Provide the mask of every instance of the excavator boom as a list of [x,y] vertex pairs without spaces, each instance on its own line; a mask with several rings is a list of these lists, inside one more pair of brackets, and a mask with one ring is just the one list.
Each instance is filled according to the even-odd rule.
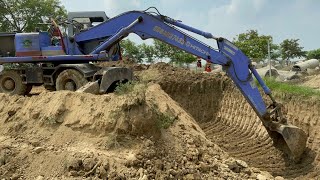
[[[255,69],[250,60],[242,51],[229,41],[223,38],[218,38],[209,33],[202,31],[184,24],[180,22],[158,13],[142,11],[130,11],[115,17],[87,31],[81,33],[75,36],[75,41],[79,43],[94,39],[99,39],[108,38],[91,52],[91,54],[96,54],[103,50],[112,46],[131,33],[135,33],[143,39],[154,38],[176,47],[196,56],[207,60],[215,64],[222,65],[227,74],[233,81],[259,117],[273,139],[275,143],[283,143],[275,146],[279,147],[285,147],[286,152],[295,160],[299,160],[306,146],[307,136],[304,131],[295,126],[287,124],[286,120],[283,116],[281,110],[281,105],[275,101],[270,90],[261,78]],[[197,34],[217,41],[218,50],[216,50],[185,33],[179,30],[178,27]],[[265,93],[272,100],[272,104],[267,107],[254,80],[253,76],[255,77]]]
[[[304,151],[306,143],[307,137],[304,131],[295,126],[289,125],[282,113],[281,108],[281,104],[277,103],[273,97],[270,90],[258,74],[248,57],[237,47],[225,38],[216,37],[211,34],[184,24],[180,21],[175,20],[161,14],[154,8],[157,12],[150,12],[150,8],[145,11],[129,11],[107,20],[98,25],[80,31],[72,37],[63,37],[58,26],[55,22],[53,28],[58,31],[61,45],[63,53],[59,55],[47,56],[4,57],[0,57],[0,64],[9,63],[29,63],[50,62],[54,64],[65,63],[63,64],[80,63],[85,63],[93,61],[99,61],[114,60],[118,58],[118,43],[130,33],[135,33],[143,39],[157,39],[187,52],[215,64],[221,65],[226,73],[230,77],[259,117],[273,139],[275,143],[282,142],[284,149],[289,149],[288,153],[297,161]],[[125,69],[111,68],[107,70],[94,71],[93,82],[81,89],[84,91],[93,91],[97,93],[105,93],[108,86],[117,81],[128,80],[132,78],[132,73]],[[209,39],[214,39],[217,43],[218,49],[213,48],[182,31],[180,29],[195,33]],[[267,105],[264,101],[254,80],[254,76],[266,95],[270,97],[272,103]],[[39,39],[43,34],[38,32]],[[50,38],[47,34],[45,37]],[[34,34],[26,34],[30,36]]]

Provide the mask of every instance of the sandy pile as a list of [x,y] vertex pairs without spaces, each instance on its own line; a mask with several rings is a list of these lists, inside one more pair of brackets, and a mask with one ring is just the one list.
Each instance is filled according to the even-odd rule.
[[308,77],[304,83],[302,85],[310,87],[316,89],[320,89],[320,75],[315,75]]
[[241,179],[272,178],[269,173],[263,172],[255,168],[251,168],[243,161],[237,160],[230,157],[216,145],[207,139],[204,133],[194,119],[174,101],[156,84],[138,84],[133,87],[132,91],[124,95],[111,94],[98,96],[84,93],[74,93],[65,91],[59,92],[45,92],[29,97],[0,95],[0,177],[7,179],[44,179],[48,178],[69,179],[85,178],[104,179],[228,179]]

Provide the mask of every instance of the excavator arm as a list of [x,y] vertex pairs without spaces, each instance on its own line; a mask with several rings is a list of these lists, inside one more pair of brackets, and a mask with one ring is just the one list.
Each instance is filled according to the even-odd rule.
[[[229,41],[223,38],[214,37],[212,34],[196,29],[159,13],[152,13],[144,11],[130,11],[115,17],[99,25],[94,27],[87,31],[77,34],[74,38],[76,43],[80,44],[89,40],[106,39],[89,54],[98,54],[102,51],[111,47],[116,44],[129,34],[134,33],[144,39],[154,38],[183,50],[189,53],[207,60],[215,64],[222,65],[227,74],[233,81],[259,117],[270,134],[276,132],[280,134],[284,141],[276,141],[283,142],[289,150],[289,154],[295,159],[299,159],[305,148],[307,136],[302,130],[297,127],[287,124],[286,119],[282,116],[281,109],[281,105],[275,101],[269,89],[258,74],[250,60],[242,51]],[[217,41],[218,50],[215,49],[197,40],[179,29],[180,28]],[[253,77],[255,77],[262,88],[265,94],[269,96],[272,101],[270,105],[266,106]]]

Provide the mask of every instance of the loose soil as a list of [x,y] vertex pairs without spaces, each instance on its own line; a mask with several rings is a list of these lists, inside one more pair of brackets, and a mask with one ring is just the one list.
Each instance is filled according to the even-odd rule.
[[310,76],[306,78],[305,82],[302,83],[302,85],[310,87],[315,89],[319,89],[320,91],[320,76],[319,74],[317,75]]
[[171,68],[162,68],[167,76],[158,76],[163,77],[158,80],[164,90],[188,112],[192,115],[206,134],[207,138],[219,146],[230,155],[245,161],[251,166],[256,167],[269,172],[275,176],[282,176],[289,179],[294,178],[301,179],[320,178],[320,157],[318,153],[320,145],[320,136],[318,132],[320,129],[320,119],[319,115],[320,105],[319,101],[311,99],[304,99],[291,96],[287,94],[275,94],[277,99],[284,105],[287,112],[287,120],[292,124],[302,128],[308,135],[307,149],[299,163],[294,162],[282,152],[273,146],[273,142],[257,116],[242,95],[230,80],[221,74],[196,74],[189,72],[178,71]]
[[231,81],[222,73],[212,74],[196,73],[183,69],[175,68],[162,63],[149,66],[129,65],[135,69],[136,79],[144,82],[134,86],[132,90],[124,95],[109,94],[103,95],[96,95],[64,91],[56,92],[49,92],[41,88],[34,88],[30,96],[11,96],[0,93],[0,179],[138,179],[142,180],[151,179],[275,179],[315,179],[320,177],[319,137],[319,115],[320,103],[311,99],[296,99],[287,95],[278,94],[276,99],[281,99],[288,111],[288,121],[302,128],[309,136],[307,144],[308,148],[300,163],[294,163],[280,151],[274,147],[272,142],[260,121]]

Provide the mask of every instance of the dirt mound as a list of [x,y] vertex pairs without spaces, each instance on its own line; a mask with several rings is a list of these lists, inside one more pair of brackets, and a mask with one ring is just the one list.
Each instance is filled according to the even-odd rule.
[[320,75],[316,75],[312,76],[309,76],[302,85],[317,89],[320,89]]
[[320,177],[320,160],[318,155],[320,144],[320,137],[318,133],[320,126],[319,112],[320,106],[319,102],[309,99],[299,99],[286,95],[278,95],[277,99],[282,101],[288,111],[288,118],[289,122],[301,128],[308,133],[309,137],[307,144],[307,149],[301,162],[297,164],[293,162],[284,154],[273,146],[273,143],[259,119],[242,95],[230,80],[224,74],[205,74],[179,70],[170,72],[158,70],[157,80],[163,89],[188,112],[192,115],[211,141],[218,145],[232,156],[245,161],[251,166],[256,167],[269,172],[276,176],[282,176],[286,178],[311,178]]
[[206,179],[213,177],[228,179],[245,179],[261,177],[271,177],[268,173],[249,167],[245,162],[234,159],[206,138],[204,133],[193,118],[164,92],[159,85],[150,85],[138,84],[133,87],[132,91],[124,95],[111,94],[98,96],[84,93],[74,93],[65,91],[57,92],[43,92],[38,95],[29,97],[0,95],[0,125],[0,177],[7,179],[42,179],[46,178],[73,179],[84,178],[121,179]]
[[274,179],[269,173],[275,176],[282,176],[286,178],[307,179],[320,177],[320,158],[319,154],[320,140],[319,102],[308,99],[299,99],[286,95],[276,94],[278,100],[282,100],[288,111],[288,119],[291,123],[300,127],[310,135],[307,144],[308,148],[301,162],[297,164],[293,162],[284,154],[273,146],[272,142],[257,116],[231,81],[222,73],[196,73],[185,69],[172,67],[164,63],[160,63],[149,66],[130,64],[124,67],[136,67],[135,76],[144,83],[132,83],[130,90],[120,95],[113,94],[97,95],[67,92],[48,92],[40,88],[34,89],[30,97],[0,95],[0,178],[10,179],[43,179],[47,178],[70,179],[107,179],[211,179]]

